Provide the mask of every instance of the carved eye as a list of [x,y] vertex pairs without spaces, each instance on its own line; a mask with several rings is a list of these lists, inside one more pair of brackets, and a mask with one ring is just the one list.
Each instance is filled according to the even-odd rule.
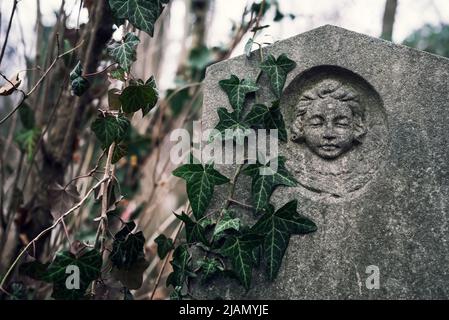
[[318,127],[323,125],[325,120],[320,117],[314,117],[310,119],[309,119],[307,123],[309,126],[314,127]]
[[335,124],[337,127],[346,128],[350,126],[350,122],[349,119],[345,118],[340,118],[335,121]]
[[338,122],[335,124],[339,127],[343,127],[344,128],[349,127],[349,123],[345,122]]

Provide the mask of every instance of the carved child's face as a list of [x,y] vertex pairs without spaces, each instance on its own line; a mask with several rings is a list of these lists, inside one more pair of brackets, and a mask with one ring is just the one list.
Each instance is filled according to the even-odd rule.
[[353,113],[347,103],[333,99],[319,99],[309,106],[304,116],[304,134],[305,142],[312,151],[321,157],[327,159],[334,159],[338,157],[351,149],[354,143],[355,137],[353,124],[354,118]]

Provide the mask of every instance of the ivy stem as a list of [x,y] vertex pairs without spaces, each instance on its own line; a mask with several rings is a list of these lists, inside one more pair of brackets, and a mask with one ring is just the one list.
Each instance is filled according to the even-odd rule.
[[[152,292],[150,296],[150,300],[153,300],[155,294],[158,287],[164,271],[166,267],[169,260],[173,253],[173,250],[171,250],[170,253],[168,253],[164,260],[163,264],[159,272],[154,286]],[[183,222],[181,222],[178,229],[177,228],[176,234],[174,238],[174,242],[177,239],[183,227]]]
[[238,201],[231,198],[227,200],[230,201],[228,202],[235,204],[236,204],[246,209],[254,210],[255,208],[253,206],[249,205],[243,203]]
[[114,64],[111,64],[102,70],[92,73],[84,74],[81,76],[85,77],[89,77],[101,74],[103,73],[112,67],[118,64],[116,63],[112,63]]
[[103,180],[104,181],[101,186],[102,203],[101,208],[100,222],[98,228],[96,237],[95,246],[98,247],[98,243],[100,243],[100,249],[102,253],[104,250],[105,240],[105,236],[107,228],[108,223],[107,219],[108,199],[108,189],[109,183],[111,179],[111,173],[112,159],[115,147],[115,142],[113,142],[108,150],[108,154],[105,166],[105,170]]
[[[157,278],[151,294],[150,296],[150,300],[153,300],[153,298],[158,287],[164,271],[168,262],[168,261],[173,254],[174,250],[172,249],[167,255],[164,260],[163,264]],[[175,243],[180,234],[180,233],[183,228],[183,222],[180,222],[179,227],[176,232],[173,239],[173,243]],[[189,216],[189,212],[190,208],[190,202],[187,202],[186,207],[186,211]]]
[[23,102],[27,99],[28,99],[31,94],[33,94],[42,83],[59,60],[63,57],[71,53],[81,47],[83,43],[83,41],[81,41],[77,46],[61,54],[60,55],[58,51],[58,54],[44,73],[39,79],[37,82],[28,93],[24,93],[24,92],[20,90],[22,94],[22,98],[15,108],[9,112],[4,118],[0,120],[0,125],[1,125],[5,122],[21,107]]
[[230,182],[230,185],[229,192],[225,206],[224,205],[225,209],[228,209],[231,204],[231,199],[233,199],[235,191],[236,185],[237,180],[241,172],[241,170],[243,167],[243,165],[241,163],[237,168],[233,177]]

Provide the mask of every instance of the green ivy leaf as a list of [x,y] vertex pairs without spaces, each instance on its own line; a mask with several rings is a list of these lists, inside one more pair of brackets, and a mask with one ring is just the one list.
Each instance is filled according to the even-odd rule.
[[15,138],[15,140],[21,150],[27,154],[27,158],[30,162],[31,160],[34,152],[36,148],[36,145],[39,139],[41,132],[42,131],[38,128],[34,128],[32,129],[19,131],[19,132]]
[[114,13],[114,16],[119,19],[127,19],[135,27],[146,32],[151,36],[153,36],[155,22],[163,11],[164,7],[170,0],[109,0],[110,6]]
[[44,264],[38,261],[30,261],[32,262],[27,262],[20,265],[19,270],[19,274],[24,275],[36,280],[41,281],[48,281],[47,276],[47,270],[50,263],[48,263]]
[[80,60],[72,71],[71,70],[70,77],[72,90],[75,95],[79,96],[83,95],[85,91],[89,88],[90,85],[88,80],[82,76],[82,66]]
[[[291,174],[285,167],[285,158],[281,156],[277,158],[278,164],[277,172],[270,168],[270,161],[263,165],[259,162],[256,164],[249,164],[243,169],[242,173],[252,178],[252,184],[251,193],[254,207],[258,212],[266,208],[270,197],[275,188],[280,185],[289,186],[291,187],[296,186],[297,182]],[[262,175],[260,170],[264,170],[268,174]]]
[[111,78],[116,79],[114,80],[126,81],[126,74],[125,76],[126,71],[120,67],[116,69],[111,71],[110,74]]
[[184,296],[182,293],[182,288],[181,286],[177,286],[170,294],[169,299],[170,297],[170,300],[178,301],[183,300]]
[[173,240],[169,238],[167,238],[164,234],[160,234],[155,240],[156,243],[158,247],[157,250],[158,255],[160,259],[164,259],[169,252],[174,248]]
[[253,232],[257,233],[264,236],[263,247],[263,258],[266,265],[266,271],[270,280],[273,280],[277,275],[282,262],[283,257],[288,246],[289,241],[291,234],[304,234],[313,232],[317,230],[315,223],[297,213],[297,200],[291,201],[275,212],[273,205],[268,205],[266,212],[252,228]]
[[113,58],[115,62],[119,63],[120,66],[124,71],[129,72],[132,64],[136,59],[136,48],[140,41],[138,37],[132,33],[128,33],[125,37],[122,42],[113,42],[107,46],[107,50],[108,54]]
[[112,157],[112,164],[114,164],[116,163],[122,158],[128,154],[128,146],[125,144],[117,144],[115,148],[114,149]]
[[201,164],[186,164],[174,170],[172,174],[185,180],[186,180],[187,190],[188,197],[192,207],[193,214],[197,220],[202,218],[212,198],[215,185],[221,185],[229,182],[229,179],[213,168],[213,164],[207,164],[204,166]]
[[224,269],[220,262],[216,259],[205,258],[199,261],[198,260],[198,265],[202,274],[201,281],[203,284],[214,276],[219,272],[224,270]]
[[275,100],[270,108],[263,104],[255,104],[251,110],[245,118],[245,122],[249,125],[254,126],[261,126],[266,129],[278,129],[279,139],[282,141],[287,142],[287,132],[284,120],[281,111],[280,112],[279,100]]
[[124,112],[129,113],[135,112],[140,109],[141,109],[144,117],[156,104],[158,99],[158,94],[155,82],[152,76],[144,85],[138,82],[131,85],[125,88],[122,93],[120,97],[120,101]]
[[22,125],[24,129],[30,130],[34,128],[35,124],[35,118],[34,113],[30,106],[25,102],[24,102],[20,105],[19,110],[19,114]]
[[225,231],[233,229],[231,230],[239,231],[241,222],[239,218],[233,218],[228,211],[226,211],[222,218],[217,224],[214,229],[213,236],[215,237],[221,234]]
[[[249,127],[244,121],[240,121],[239,118],[238,112],[236,111],[229,113],[226,108],[218,108],[219,123],[216,125],[215,129],[219,131],[222,137],[224,133],[224,139],[226,140],[231,138],[235,138],[238,144],[243,144]],[[209,141],[213,141],[217,136],[211,136]],[[225,132],[228,130],[233,130],[232,131]]]
[[112,247],[112,251],[110,257],[111,262],[116,268],[128,270],[132,268],[133,266],[139,259],[144,257],[143,247],[144,248],[145,239],[141,231],[135,234],[131,233],[136,226],[134,222],[128,222],[116,235]]
[[[83,255],[77,256],[69,251],[58,252],[53,262],[49,265],[45,279],[53,283],[54,284],[52,297],[56,299],[80,299],[84,297],[86,290],[92,281],[100,277],[101,274],[102,260],[101,256],[98,250],[92,249],[93,250],[83,251]],[[69,275],[66,273],[67,267],[72,265],[78,267],[80,272],[80,289],[68,289],[66,286],[66,280]]]
[[268,75],[273,90],[276,96],[280,99],[282,91],[284,87],[287,76],[287,74],[291,71],[296,67],[296,63],[288,58],[285,54],[281,54],[276,60],[273,55],[269,55],[266,60],[261,63],[260,68]]
[[191,256],[188,250],[186,245],[180,245],[175,249],[171,263],[173,271],[167,278],[166,282],[166,286],[172,285],[175,288],[179,286],[182,287],[187,278],[192,277],[196,277],[196,275],[191,269],[189,265],[191,258]]
[[223,80],[219,81],[220,87],[225,91],[228,96],[229,102],[236,112],[238,118],[243,108],[244,102],[247,94],[253,92],[257,91],[259,88],[255,82],[251,80],[244,79],[240,80],[237,76],[231,75],[230,79]]
[[186,215],[183,211],[181,215],[176,215],[176,217],[185,223],[186,235],[186,237],[187,243],[191,244],[200,242],[208,246],[209,244],[205,236],[205,231],[204,227],[200,224],[195,222],[187,215]]
[[122,115],[115,116],[108,114],[100,114],[94,122],[92,123],[91,128],[98,138],[102,144],[102,146],[105,150],[107,148],[114,142],[118,143],[122,141],[127,134],[130,127],[130,122],[127,118]]
[[227,257],[231,260],[233,271],[243,286],[248,290],[249,290],[251,282],[253,263],[252,252],[261,242],[261,237],[254,234],[246,234],[242,236],[237,236],[233,235],[227,238],[223,246],[220,250],[221,254]]

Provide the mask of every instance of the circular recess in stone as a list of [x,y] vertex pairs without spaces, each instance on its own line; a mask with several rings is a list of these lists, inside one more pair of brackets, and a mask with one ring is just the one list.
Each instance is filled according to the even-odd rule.
[[289,133],[289,143],[280,146],[281,153],[287,156],[287,164],[295,175],[299,183],[299,191],[303,196],[317,200],[342,201],[356,197],[364,190],[366,185],[374,178],[384,162],[388,153],[389,133],[386,114],[383,105],[382,99],[373,87],[365,79],[351,71],[337,66],[324,65],[312,68],[298,75],[287,87],[281,100],[281,108]]

